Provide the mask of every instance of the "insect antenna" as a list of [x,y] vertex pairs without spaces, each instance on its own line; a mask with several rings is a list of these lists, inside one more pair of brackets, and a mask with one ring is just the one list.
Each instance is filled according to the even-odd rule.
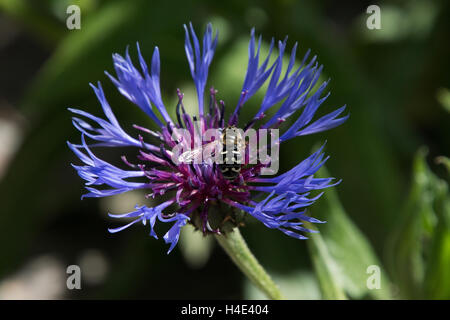
[[177,89],[177,92],[179,99],[178,103],[176,107],[176,114],[178,123],[180,128],[184,128],[185,127],[182,122],[181,118],[180,107],[184,116],[186,114],[182,101],[184,94],[181,93],[180,89]]

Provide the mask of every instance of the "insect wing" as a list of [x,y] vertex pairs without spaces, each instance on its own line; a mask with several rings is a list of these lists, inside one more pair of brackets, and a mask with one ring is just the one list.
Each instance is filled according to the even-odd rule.
[[206,163],[211,163],[215,161],[214,157],[220,155],[220,148],[217,147],[221,145],[221,144],[220,140],[215,140],[203,146],[203,162]]
[[200,155],[202,154],[207,155],[206,160],[210,159],[212,154],[211,151],[213,151],[220,142],[219,140],[215,140],[205,145],[199,147],[193,150],[189,150],[184,152],[180,155],[178,159],[180,163],[190,163]]
[[202,153],[202,147],[200,147],[198,148],[193,150],[189,150],[184,152],[180,155],[178,159],[180,163],[191,163],[196,157]]

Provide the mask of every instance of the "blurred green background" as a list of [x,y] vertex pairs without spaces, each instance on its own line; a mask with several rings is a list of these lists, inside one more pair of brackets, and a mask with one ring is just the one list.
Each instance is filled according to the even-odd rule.
[[[110,104],[126,129],[132,124],[150,125],[145,115],[121,96],[104,74],[104,70],[113,71],[111,53],[124,53],[127,44],[136,62],[135,44],[137,40],[148,62],[154,46],[158,45],[161,55],[161,84],[165,102],[173,115],[176,99],[176,87],[185,92],[186,104],[195,110],[195,94],[184,52],[183,24],[192,21],[199,34],[210,20],[220,32],[218,48],[211,67],[208,85],[214,85],[228,105],[236,103],[245,73],[250,29],[254,26],[267,46],[271,38],[282,39],[289,34],[288,49],[299,41],[299,60],[309,47],[324,66],[323,79],[332,78],[328,88],[332,92],[319,114],[347,104],[351,117],[344,125],[329,132],[297,139],[281,147],[281,171],[285,171],[307,156],[318,143],[327,140],[326,152],[331,155],[326,170],[343,181],[338,187],[330,190],[311,209],[310,213],[329,222],[319,226],[320,234],[306,241],[292,239],[251,219],[242,231],[255,255],[279,283],[287,298],[300,299],[340,298],[363,299],[450,299],[450,203],[448,190],[450,138],[450,45],[450,2],[441,0],[380,1],[382,30],[369,30],[366,25],[368,1],[222,1],[0,0],[0,299],[21,298],[149,298],[153,299],[190,298],[259,298],[263,297],[244,277],[211,238],[204,239],[189,228],[183,230],[179,246],[169,256],[164,241],[151,239],[142,225],[111,236],[106,229],[115,224],[106,214],[128,212],[136,203],[145,204],[142,194],[134,193],[97,200],[80,200],[84,185],[69,163],[78,161],[67,148],[66,141],[79,142],[80,136],[72,125],[67,107],[77,107],[101,116],[101,108],[88,84],[100,80]],[[66,289],[66,266],[79,264],[82,271],[82,290]],[[71,3],[81,7],[81,30],[68,30],[66,9]],[[368,289],[369,265],[380,266],[381,289]],[[246,104],[242,117],[251,118],[263,96],[258,95]],[[111,152],[103,157],[111,160],[122,153]]]

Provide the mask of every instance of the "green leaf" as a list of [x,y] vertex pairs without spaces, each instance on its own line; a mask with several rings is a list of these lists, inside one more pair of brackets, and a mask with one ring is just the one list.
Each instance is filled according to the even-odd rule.
[[446,111],[450,112],[450,92],[448,89],[444,88],[440,88],[437,93],[437,98],[440,103]]
[[311,238],[308,244],[318,280],[319,281],[323,299],[337,299],[341,300],[348,299],[344,291],[343,277],[337,275],[341,274],[341,270],[334,259],[331,255],[320,233],[311,236]]
[[450,175],[450,159],[448,157],[442,156],[440,156],[436,158],[436,163],[441,164],[443,164],[447,170]]
[[[316,225],[320,233],[312,235],[308,243],[316,271],[322,290],[324,298],[333,298],[338,299],[346,296],[356,299],[366,298],[389,299],[390,295],[388,278],[368,240],[352,221],[348,217],[334,189],[328,189],[325,194],[311,209],[312,216],[328,223]],[[380,269],[380,287],[369,289],[367,282],[373,273],[368,273],[372,265]],[[317,177],[329,177],[327,170],[323,166],[318,173]]]
[[[274,281],[280,288],[286,300],[316,300],[321,299],[321,294],[318,281],[313,272],[305,269],[301,269],[294,272],[284,273],[279,273],[271,272]],[[263,300],[268,298],[249,280],[247,278],[244,285],[244,299],[255,300]]]
[[429,168],[426,162],[427,149],[421,148],[415,157],[413,165],[413,179],[410,194],[401,216],[398,226],[394,232],[390,245],[391,267],[402,298],[414,298],[418,299],[429,298],[450,299],[450,277],[448,271],[450,267],[450,201],[447,183],[434,175]]
[[[436,221],[435,227],[432,234],[429,249],[429,254],[426,263],[426,268],[424,284],[425,286],[425,297],[432,299],[450,299],[450,208],[450,197],[448,185],[445,181],[440,179],[433,174],[425,164],[426,172],[426,176],[432,190],[433,201],[432,206],[434,210]],[[449,170],[449,159],[443,156],[438,158]],[[425,157],[421,160],[425,163]]]

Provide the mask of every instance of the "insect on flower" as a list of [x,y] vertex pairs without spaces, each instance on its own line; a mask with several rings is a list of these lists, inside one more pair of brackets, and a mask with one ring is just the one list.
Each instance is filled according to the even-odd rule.
[[190,163],[205,152],[203,150],[212,150],[214,153],[209,152],[211,156],[211,161],[216,150],[219,155],[225,156],[225,159],[221,158],[218,166],[224,178],[230,180],[235,180],[239,175],[244,160],[242,155],[245,151],[246,145],[244,139],[246,138],[239,132],[235,126],[229,126],[223,130],[219,130],[220,134],[220,138],[216,139],[209,143],[200,146],[193,150],[186,151],[179,155],[178,160],[180,162]]
[[[82,197],[105,197],[139,189],[149,190],[148,196],[156,199],[165,194],[164,201],[154,207],[136,206],[133,212],[109,216],[116,218],[133,218],[133,221],[119,228],[109,229],[113,234],[139,222],[150,225],[150,236],[157,238],[154,228],[157,221],[173,224],[164,236],[165,243],[170,243],[169,253],[179,240],[180,229],[189,222],[204,233],[225,233],[240,224],[243,214],[249,214],[263,223],[266,227],[277,229],[294,238],[305,239],[301,232],[313,232],[302,226],[304,221],[315,223],[322,222],[305,214],[305,209],[322,195],[311,196],[311,192],[336,185],[334,178],[313,178],[315,174],[327,159],[322,152],[323,146],[287,172],[277,176],[263,176],[262,172],[275,160],[271,154],[268,162],[251,164],[240,156],[241,150],[249,148],[242,135],[226,132],[239,128],[239,115],[246,102],[268,81],[268,86],[259,108],[241,132],[245,133],[256,127],[263,130],[277,129],[281,131],[277,144],[290,139],[331,129],[343,123],[349,115],[338,117],[343,113],[345,106],[313,121],[314,114],[329,95],[322,95],[329,81],[320,84],[314,91],[322,70],[315,57],[309,58],[309,50],[295,69],[297,43],[293,47],[287,65],[282,73],[287,40],[278,42],[278,54],[274,62],[269,63],[276,42],[272,39],[268,55],[260,63],[261,37],[256,41],[254,28],[251,32],[248,63],[241,93],[236,98],[239,102],[226,120],[225,103],[216,99],[218,92],[212,88],[209,92],[209,107],[205,113],[205,90],[209,67],[212,61],[218,41],[218,32],[213,36],[212,24],[208,24],[201,43],[191,25],[185,27],[185,49],[190,70],[197,91],[198,115],[187,115],[183,103],[183,95],[179,89],[175,122],[170,116],[163,102],[160,87],[160,63],[159,48],[155,47],[149,69],[137,45],[139,69],[133,64],[127,49],[125,56],[114,54],[113,59],[116,76],[106,73],[122,95],[142,109],[156,124],[159,130],[153,131],[134,124],[140,134],[132,136],[122,128],[109,105],[100,83],[96,86],[91,85],[101,105],[106,118],[100,118],[81,110],[68,109],[75,114],[73,124],[81,133],[81,145],[67,144],[85,165],[72,165],[86,182],[87,193]],[[202,136],[210,129],[218,130],[220,137],[207,141],[200,141],[200,150],[217,148],[218,142],[224,146],[216,149],[217,153],[225,157],[226,162],[219,164],[210,161],[192,162],[199,152],[197,148],[182,152],[178,159],[184,161],[174,161],[174,148],[181,143],[190,148],[196,145],[189,139],[181,139],[176,133],[185,130],[191,137]],[[123,166],[119,167],[97,157],[92,150],[94,146],[119,147],[135,147],[136,158],[130,161],[123,155]],[[268,109],[280,104],[270,117],[266,116]],[[86,142],[86,137],[96,142],[91,145]],[[262,140],[258,132],[257,140]],[[87,119],[89,123],[77,116]]]

